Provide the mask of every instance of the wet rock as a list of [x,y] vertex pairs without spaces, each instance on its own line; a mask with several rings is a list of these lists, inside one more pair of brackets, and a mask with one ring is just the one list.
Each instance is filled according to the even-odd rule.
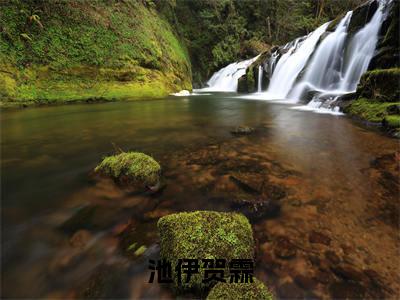
[[110,266],[102,265],[95,270],[90,278],[79,287],[77,293],[77,298],[85,299],[114,298],[122,298],[121,292],[120,285],[122,281],[123,273],[122,269],[118,268],[114,266]]
[[333,264],[335,265],[339,264],[341,260],[339,256],[333,251],[329,250],[328,249],[325,253],[325,257]]
[[347,264],[342,264],[340,265],[331,267],[331,270],[338,276],[344,279],[348,280],[352,280],[357,282],[360,281],[365,281],[366,278],[362,271],[357,270],[356,268]]
[[79,230],[72,236],[70,240],[70,244],[72,247],[82,249],[86,247],[86,246],[92,238],[92,237],[91,233],[87,230]]
[[313,230],[309,236],[309,242],[312,243],[323,244],[329,246],[331,242],[331,238],[320,232],[314,231]]
[[251,194],[255,195],[259,195],[261,192],[262,187],[262,183],[253,181],[248,177],[250,176],[243,175],[237,174],[239,175],[233,175],[229,176],[229,179],[233,182],[241,189],[245,192]]
[[267,218],[273,218],[279,216],[280,212],[281,206],[277,201],[270,200],[262,198],[257,198],[255,199],[236,199],[232,205],[232,208],[241,212],[252,221],[258,221]]
[[295,256],[297,251],[296,247],[292,244],[288,238],[284,237],[278,237],[274,244],[274,254],[278,257],[282,259],[287,259],[291,258]]
[[95,230],[100,229],[104,229],[110,227],[117,220],[118,220],[117,216],[120,209],[115,207],[106,207],[98,205],[87,205],[78,209],[73,215],[62,224],[61,223],[60,229],[66,232],[70,233],[75,232],[81,229]]
[[317,281],[323,284],[328,284],[334,281],[334,277],[333,274],[327,271],[321,270],[317,270],[315,275],[314,278]]
[[358,283],[350,281],[344,281],[340,282],[336,282],[331,284],[329,288],[331,295],[333,299],[364,299],[365,295],[365,288],[361,285]]
[[309,276],[304,276],[306,275],[299,274],[298,276],[297,274],[294,278],[295,283],[299,285],[301,287],[306,290],[310,290],[314,289],[317,283],[317,282],[313,280],[314,279]]
[[255,128],[248,126],[241,125],[237,127],[230,131],[232,135],[247,135],[251,134],[255,132]]
[[294,283],[290,282],[288,282],[279,286],[277,290],[278,296],[282,299],[303,299],[304,297],[304,291],[300,288]]

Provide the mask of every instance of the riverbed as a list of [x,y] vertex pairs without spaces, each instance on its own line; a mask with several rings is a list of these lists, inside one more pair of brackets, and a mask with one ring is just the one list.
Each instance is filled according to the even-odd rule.
[[[175,212],[196,210],[241,211],[245,201],[266,201],[268,211],[259,217],[248,212],[256,240],[256,276],[267,284],[279,298],[302,298],[306,297],[333,298],[393,297],[400,292],[398,217],[399,173],[399,142],[346,117],[295,110],[286,104],[236,98],[235,94],[211,93],[207,95],[167,98],[159,100],[56,106],[1,112],[2,240],[3,297],[52,298],[112,297],[117,298],[173,298],[171,291],[157,283],[149,284],[148,259],[158,257],[159,250],[156,223],[161,216]],[[90,174],[101,158],[114,153],[116,147],[126,151],[131,150],[145,152],[160,162],[163,170],[164,187],[155,195],[137,195],[125,194],[111,182],[94,180]],[[254,133],[242,136],[232,135],[231,130],[240,125],[255,127]],[[135,255],[127,249],[133,243],[145,246],[147,250],[141,255]],[[256,191],[250,194],[246,186]],[[90,211],[89,217],[81,212]]]

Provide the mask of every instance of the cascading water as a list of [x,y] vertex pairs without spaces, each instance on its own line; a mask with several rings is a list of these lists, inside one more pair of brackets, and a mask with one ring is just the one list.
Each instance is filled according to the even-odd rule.
[[212,76],[207,83],[207,87],[202,89],[194,90],[201,92],[205,91],[228,92],[236,92],[238,84],[238,79],[246,73],[246,69],[259,57],[259,55],[253,58],[243,61],[232,63],[216,72]]
[[321,26],[313,32],[305,39],[299,39],[295,40],[287,51],[278,61],[271,78],[269,87],[265,94],[265,99],[285,99],[297,77],[306,64],[309,57],[312,53],[320,37],[325,31],[328,25],[328,23]]
[[258,88],[257,92],[260,93],[261,93],[262,89],[262,83],[263,69],[261,65],[260,65],[258,69]]
[[[353,14],[350,10],[340,21],[333,32],[326,32],[330,22],[324,24],[305,37],[299,38],[287,44],[271,54],[269,60],[259,67],[257,94],[241,97],[248,98],[255,98],[265,100],[283,100],[296,103],[302,101],[306,101],[312,98],[307,107],[295,107],[310,110],[321,110],[318,112],[328,112],[333,107],[333,112],[338,114],[338,108],[333,106],[338,97],[355,91],[363,73],[367,71],[370,62],[374,55],[381,26],[386,17],[392,0],[378,0],[379,6],[370,20],[366,25],[353,35],[349,36],[348,29]],[[201,91],[237,91],[237,80],[245,74],[246,68],[259,57],[231,64],[215,73],[208,82],[208,87]],[[264,71],[270,77],[268,89],[263,93],[262,89],[262,75]]]
[[315,95],[312,100],[308,104],[308,108],[315,110],[321,109],[324,111],[331,108],[337,111],[334,105],[337,98],[344,94],[355,92],[358,84],[363,73],[367,71],[370,62],[374,54],[381,25],[386,16],[385,8],[388,3],[387,1],[381,1],[379,7],[369,22],[352,37],[350,41],[346,44],[347,32],[348,26],[351,18],[352,12],[348,12],[345,17],[341,20],[334,32],[330,34],[323,40],[313,56],[304,76],[292,90],[289,97],[293,99],[303,99],[307,92],[312,90]]

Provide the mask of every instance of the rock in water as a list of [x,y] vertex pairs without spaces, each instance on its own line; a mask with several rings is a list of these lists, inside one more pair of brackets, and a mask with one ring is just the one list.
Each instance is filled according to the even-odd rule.
[[124,152],[116,155],[105,157],[101,163],[95,168],[95,172],[110,177],[120,184],[127,187],[129,186],[137,189],[150,188],[151,190],[158,186],[160,181],[161,168],[157,161],[156,161],[151,157],[143,153],[137,152]]
[[231,130],[231,134],[236,135],[247,135],[251,134],[255,132],[255,128],[248,126],[244,126],[242,125],[235,128],[236,129]]
[[261,281],[254,279],[254,283],[224,283],[220,282],[213,287],[207,297],[207,300],[227,299],[228,300],[273,300],[273,295]]
[[[179,290],[186,290],[190,289],[201,290],[207,288],[208,284],[202,283],[204,276],[204,269],[201,260],[209,258],[214,259],[225,259],[227,268],[231,259],[253,259],[254,253],[254,242],[251,225],[245,216],[235,213],[226,213],[210,211],[196,211],[173,214],[160,218],[158,222],[158,228],[160,237],[161,257],[172,263],[173,277],[175,287]],[[200,259],[200,265],[199,274],[193,274],[187,284],[186,282],[186,274],[182,273],[182,284],[178,285],[177,275],[175,268],[179,259]],[[227,269],[225,269],[225,275],[229,275]]]

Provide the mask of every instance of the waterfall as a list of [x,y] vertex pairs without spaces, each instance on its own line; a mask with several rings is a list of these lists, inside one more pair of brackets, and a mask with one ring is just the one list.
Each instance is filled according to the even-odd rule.
[[262,83],[263,69],[261,65],[260,65],[258,69],[258,88],[257,92],[260,93],[261,93],[262,89]]
[[[273,52],[268,59],[258,69],[258,80],[257,93],[240,97],[267,100],[283,100],[289,102],[309,102],[307,107],[295,107],[309,110],[339,113],[335,105],[337,99],[344,94],[355,92],[361,77],[368,69],[369,64],[375,53],[381,26],[387,15],[392,0],[378,0],[379,6],[369,22],[356,32],[350,35],[348,30],[353,16],[353,11],[349,11],[340,21],[333,32],[326,31],[330,22],[324,24],[305,37],[298,38]],[[215,73],[208,82],[209,87],[202,90],[223,91],[236,91],[238,79],[245,74],[246,68],[250,66],[258,57],[252,59],[231,64]],[[262,77],[264,70],[269,78],[269,85],[266,91],[262,91]]]
[[225,92],[236,92],[238,84],[238,79],[246,73],[246,70],[259,56],[243,61],[232,63],[216,72],[212,76],[207,83],[207,87],[202,89],[194,90],[202,92],[204,91]]
[[297,77],[306,64],[316,45],[320,37],[325,31],[329,24],[326,23],[310,34],[305,38],[296,39],[295,41],[287,45],[288,49],[286,53],[279,59],[271,78],[269,87],[265,94],[265,99],[285,99],[290,91]]
[[[305,75],[293,89],[290,94],[290,98],[297,99],[302,99],[307,91],[311,90],[317,92],[323,100],[325,98],[334,99],[341,95],[348,93],[355,92],[358,84],[363,73],[367,71],[370,62],[374,54],[378,38],[379,31],[384,18],[384,3],[382,0],[379,7],[369,22],[352,37],[346,45],[347,29],[353,12],[348,12],[338,25],[335,31],[327,36],[320,44],[306,70]],[[315,98],[310,105],[315,105]]]

